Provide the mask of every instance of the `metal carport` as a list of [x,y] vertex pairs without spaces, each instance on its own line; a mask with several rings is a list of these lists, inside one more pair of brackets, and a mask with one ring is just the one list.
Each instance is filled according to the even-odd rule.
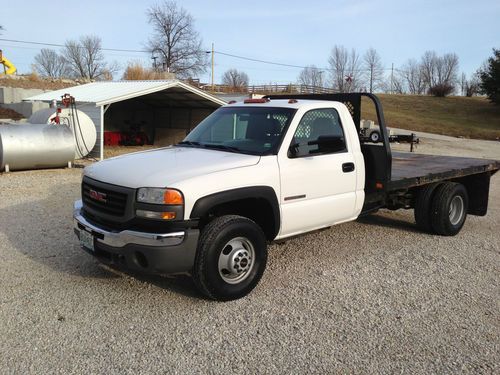
[[29,97],[24,101],[40,101],[49,103],[54,100],[61,101],[61,97],[66,93],[72,95],[76,101],[77,108],[87,114],[94,122],[97,132],[97,142],[91,154],[104,158],[104,130],[119,130],[132,123],[140,124],[154,137],[155,129],[172,129],[188,131],[209,114],[225,103],[225,101],[183,82],[175,80],[139,81],[101,81],[49,92]]

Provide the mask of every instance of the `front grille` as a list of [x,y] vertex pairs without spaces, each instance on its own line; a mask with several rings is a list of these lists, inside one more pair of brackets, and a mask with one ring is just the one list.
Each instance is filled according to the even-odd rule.
[[[93,184],[87,180],[82,182],[82,198],[84,207],[87,207],[97,212],[118,217],[124,216],[127,204],[127,194],[113,190],[113,185],[106,185],[106,188],[99,186]],[[100,200],[93,198],[91,191],[95,192],[102,197],[105,195],[104,199]],[[97,194],[93,193],[94,197]],[[102,183],[98,184],[102,186]]]

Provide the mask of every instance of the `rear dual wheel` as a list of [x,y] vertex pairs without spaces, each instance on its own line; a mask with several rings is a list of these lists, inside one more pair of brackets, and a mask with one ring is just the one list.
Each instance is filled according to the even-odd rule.
[[467,216],[468,204],[468,196],[466,188],[461,184],[448,182],[442,184],[436,191],[435,195],[432,201],[431,212],[431,221],[432,227],[437,234],[448,236],[453,236],[459,233],[465,222]]
[[468,204],[468,196],[466,188],[462,184],[449,182],[427,185],[421,189],[417,196],[415,204],[415,219],[418,227],[424,231],[438,234],[446,236],[453,236],[459,233],[465,222],[467,216]]
[[429,233],[434,233],[431,222],[431,209],[432,201],[434,194],[436,190],[441,184],[436,183],[423,186],[419,191],[416,198],[414,210],[414,214],[416,223],[418,228],[423,231]]

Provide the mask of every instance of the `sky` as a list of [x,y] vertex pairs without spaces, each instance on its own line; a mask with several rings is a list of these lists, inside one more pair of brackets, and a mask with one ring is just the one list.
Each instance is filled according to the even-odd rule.
[[[257,59],[300,66],[312,65],[327,70],[329,55],[333,46],[338,45],[356,49],[361,54],[371,47],[377,49],[388,75],[392,65],[398,69],[410,58],[419,59],[426,50],[435,50],[439,55],[453,51],[459,56],[460,71],[471,75],[492,53],[492,47],[500,48],[500,0],[437,0],[429,1],[379,0],[283,1],[185,0],[177,2],[195,18],[195,28],[200,34],[207,51],[214,45],[216,51]],[[93,34],[101,37],[104,48],[143,50],[152,30],[147,21],[146,9],[158,1],[104,0],[66,1],[12,1],[0,0],[0,23],[4,28],[0,38],[47,43],[62,44],[69,39],[76,39],[83,35]],[[274,83],[283,84],[296,82],[301,69],[258,63],[226,56],[216,53],[214,79],[217,84],[226,70],[233,68],[246,72],[254,85]],[[5,56],[17,66],[19,73],[29,73],[35,56],[43,46],[10,42],[0,40],[0,46]],[[116,61],[123,68],[131,61],[141,61],[149,66],[152,62],[150,53],[105,52],[107,61]],[[203,82],[210,82],[210,68],[198,78]]]

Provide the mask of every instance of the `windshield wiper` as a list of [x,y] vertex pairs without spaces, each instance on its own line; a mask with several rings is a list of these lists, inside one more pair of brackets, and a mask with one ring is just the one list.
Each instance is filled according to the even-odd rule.
[[218,149],[221,150],[235,152],[240,152],[242,151],[238,148],[233,146],[224,145],[220,144],[203,144],[203,147],[208,148]]
[[176,144],[177,145],[183,145],[196,146],[200,146],[202,145],[198,142],[194,141],[182,141]]

